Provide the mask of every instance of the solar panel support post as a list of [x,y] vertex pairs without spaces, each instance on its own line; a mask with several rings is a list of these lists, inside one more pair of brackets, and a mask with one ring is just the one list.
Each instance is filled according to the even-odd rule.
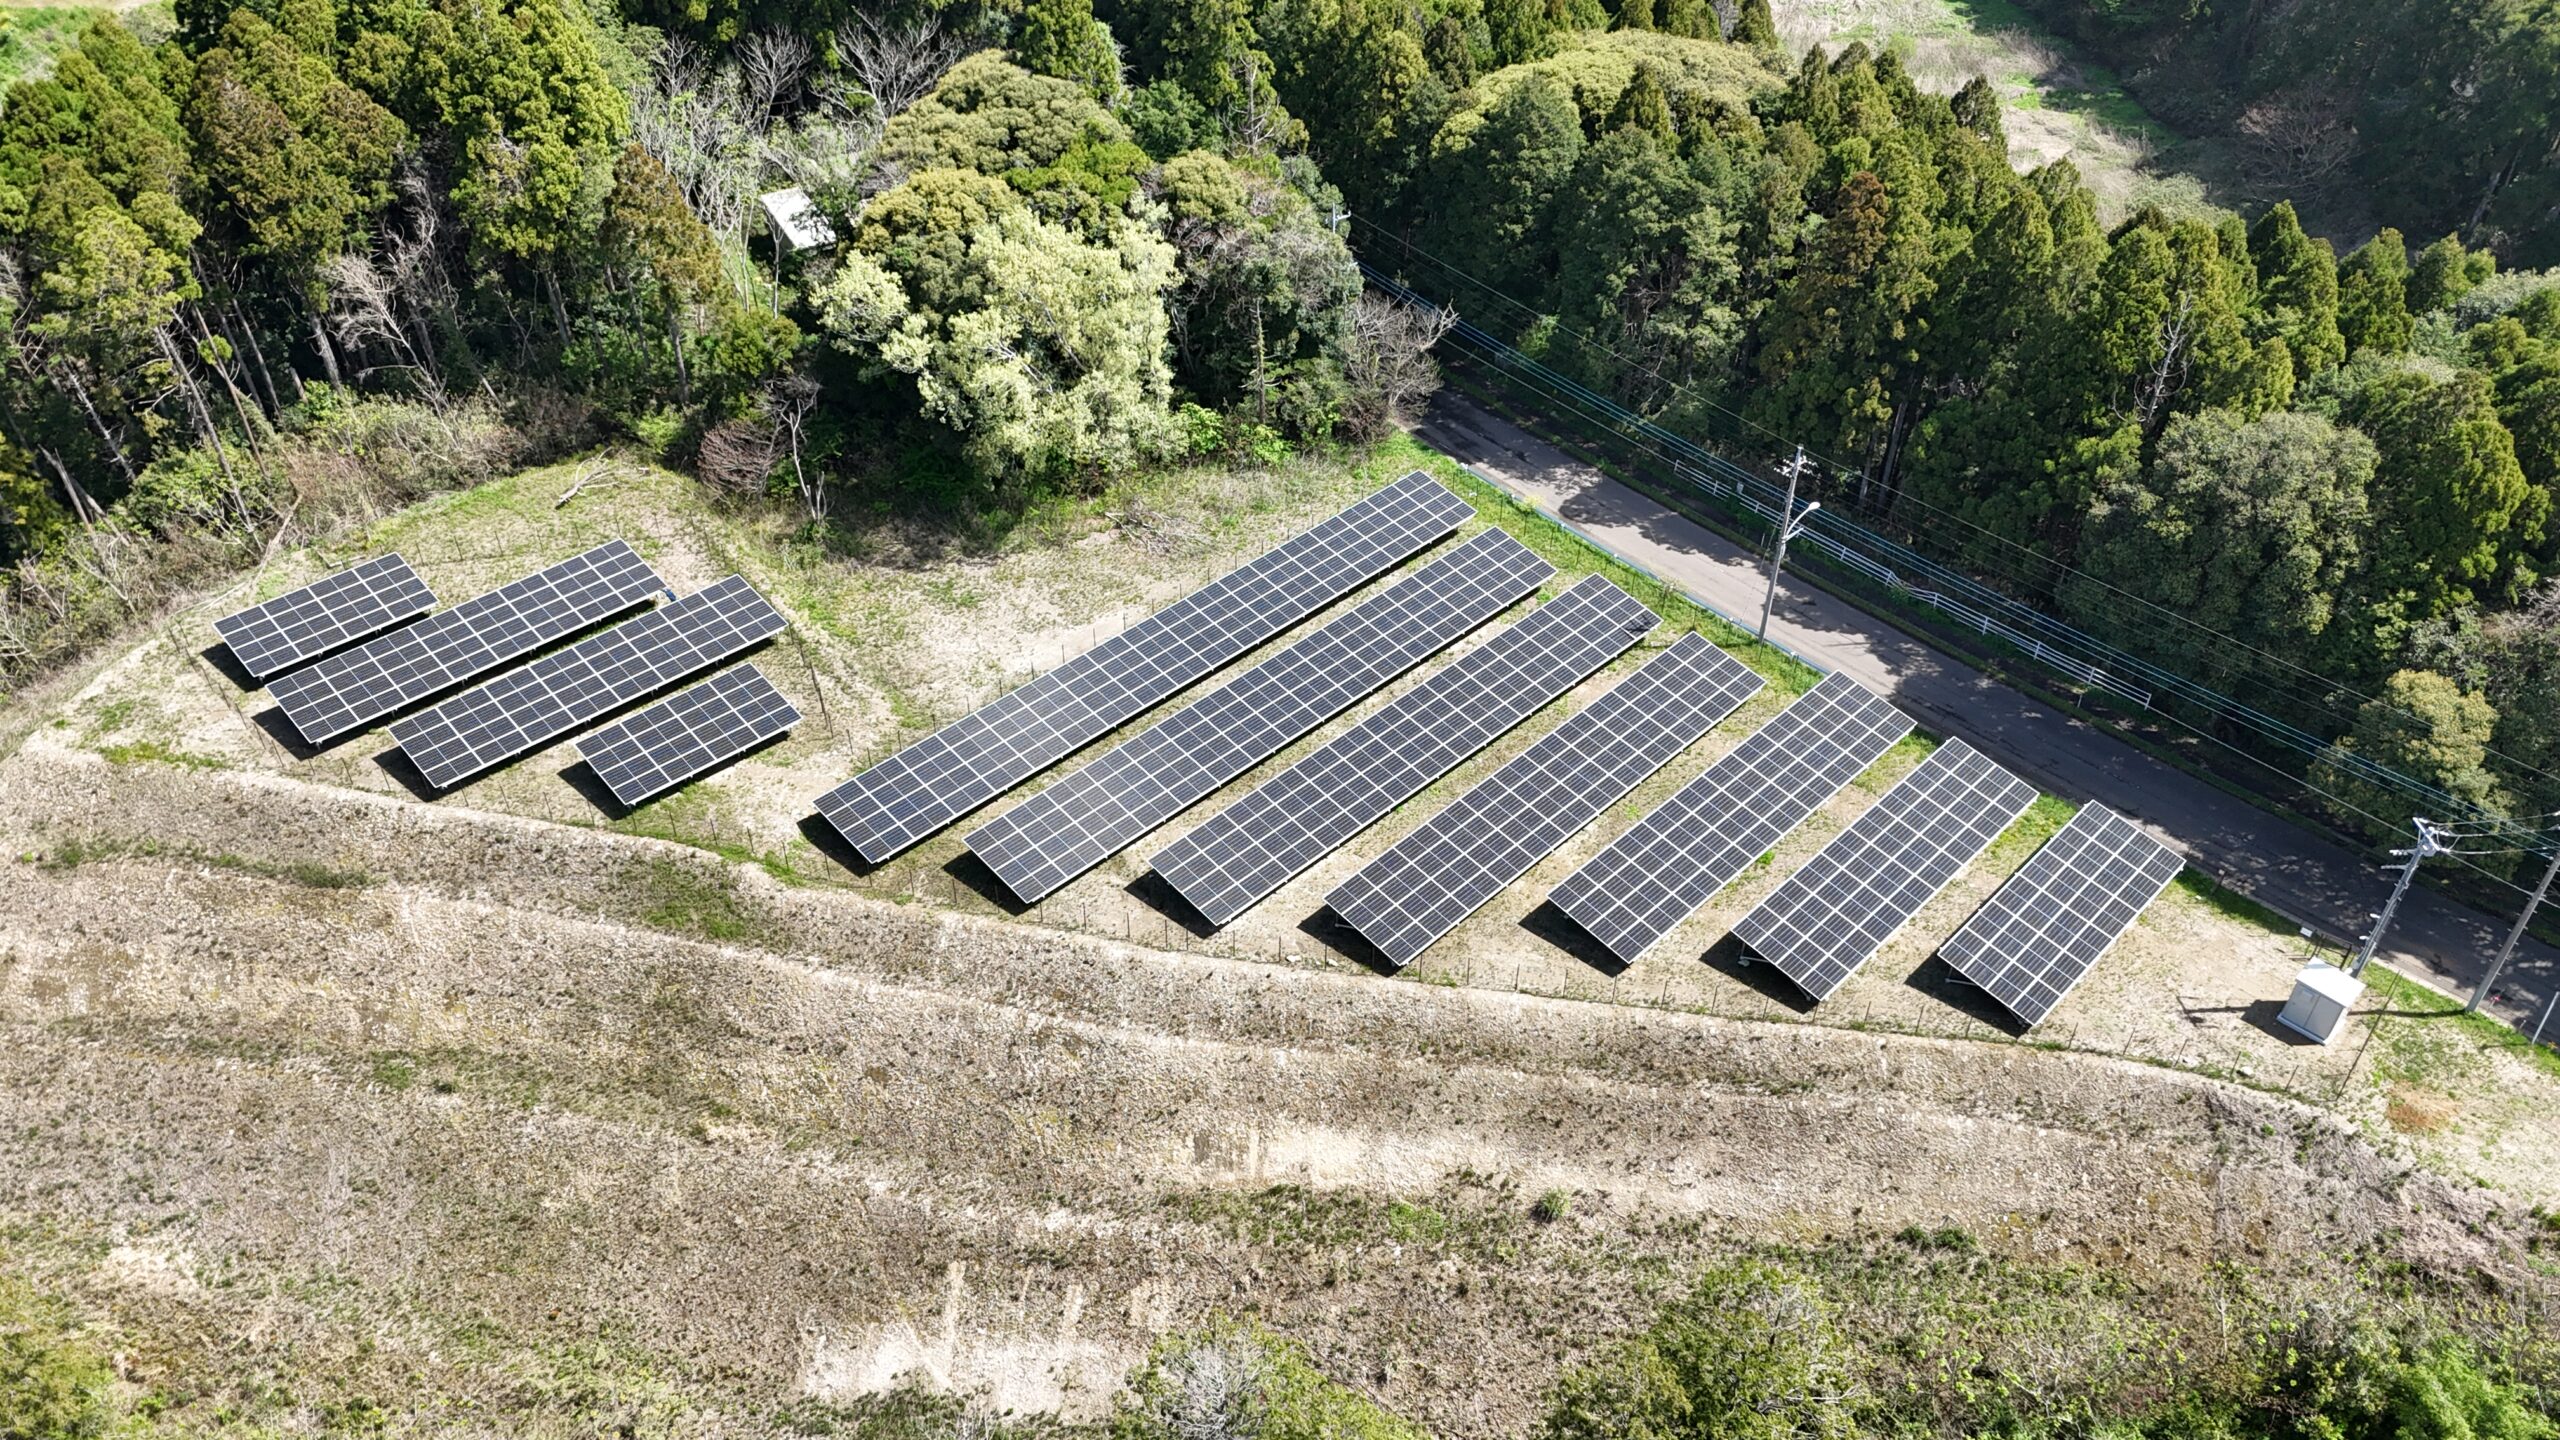
[[1762,616],[1756,637],[1765,641],[1774,606],[1775,588],[1782,569],[1789,542],[1804,529],[1805,523],[1820,506],[1820,501],[1813,501],[1799,514],[1795,505],[1799,480],[1811,464],[1802,447],[1798,445],[1794,458],[1783,467],[1788,483],[1784,501],[1779,514],[1777,533],[1770,566]]
[[2392,853],[2407,857],[2395,886],[2384,908],[2375,918],[2375,924],[2364,940],[2364,944],[2349,974],[2360,977],[2376,954],[2383,938],[2421,863],[2435,855],[2447,852],[2433,824],[2422,818],[2412,819],[2418,840],[2414,847]]
[[2532,919],[2550,891],[2556,878],[2560,878],[2560,837],[2554,837],[2552,858],[2496,957],[2474,990],[2466,1007],[2467,1012],[2478,1012],[2495,982],[2518,948]]

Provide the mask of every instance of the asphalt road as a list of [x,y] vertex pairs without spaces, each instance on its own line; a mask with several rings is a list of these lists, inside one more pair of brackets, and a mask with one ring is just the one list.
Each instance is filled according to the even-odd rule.
[[[2104,804],[2139,821],[2215,879],[2330,937],[2360,936],[2388,896],[2392,874],[2323,836],[2277,817],[2074,717],[2061,713],[1810,584],[1783,579],[1769,637],[1822,669],[1842,671],[1888,697],[1934,733],[1959,736],[2057,794]],[[1623,485],[1458,394],[1444,390],[1414,432],[1418,438],[1746,628],[1757,626],[1766,583],[1764,559]],[[2384,948],[2392,965],[2466,997],[2493,956],[2514,916],[2489,917],[2419,886],[2403,904]],[[2488,1008],[2529,1028],[2560,975],[2560,952],[2528,939]]]

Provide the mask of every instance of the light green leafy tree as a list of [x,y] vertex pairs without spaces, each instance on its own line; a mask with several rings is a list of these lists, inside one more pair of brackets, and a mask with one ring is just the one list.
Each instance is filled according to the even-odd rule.
[[[2402,670],[2388,677],[2375,697],[2359,707],[2353,730],[2333,748],[2382,766],[2468,804],[2497,814],[2510,809],[2508,796],[2488,766],[2488,750],[2499,713],[2486,698],[2464,691],[2454,680],[2427,670]],[[2412,807],[2426,802],[2366,776],[2333,754],[2313,766],[2312,781],[2333,798],[2329,806],[2341,821],[2378,841],[2407,837]],[[2422,1405],[2440,1393],[2421,1386],[2408,1398]],[[2413,1433],[2460,1435],[2463,1431],[2428,1431]]]
[[2487,253],[2472,254],[2456,235],[2448,234],[2424,248],[2414,260],[2406,287],[2406,303],[2412,315],[2424,315],[2453,305],[2494,271],[2495,258]]
[[[1158,454],[1171,439],[1169,325],[1162,297],[1179,279],[1176,251],[1144,226],[1126,222],[1097,244],[1038,217],[1018,199],[1009,205],[980,190],[971,199],[993,211],[963,233],[902,236],[878,247],[858,241],[814,299],[833,342],[877,371],[909,377],[923,413],[957,433],[973,462],[992,476],[1029,476],[1118,471]],[[969,192],[925,173],[907,184],[936,184],[955,197]],[[901,270],[929,268],[911,279]]]
[[1338,356],[1363,282],[1346,247],[1307,198],[1281,183],[1208,152],[1193,150],[1166,162],[1156,184],[1169,238],[1181,256],[1182,281],[1167,299],[1180,378],[1188,390],[1213,404],[1243,406],[1253,419],[1305,437],[1327,434],[1340,407],[1341,370]]
[[2419,666],[2448,676],[2465,690],[2483,695],[2495,706],[2499,717],[2493,735],[2497,753],[2490,760],[2510,790],[2527,799],[2521,809],[2534,814],[2560,808],[2560,741],[2560,581],[2547,584],[2529,604],[2511,612],[2487,614],[2471,611],[2422,627],[2409,655]]

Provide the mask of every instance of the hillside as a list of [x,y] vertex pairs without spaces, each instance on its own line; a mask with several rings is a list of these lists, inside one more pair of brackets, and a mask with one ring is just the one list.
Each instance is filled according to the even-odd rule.
[[[1827,1297],[1866,1384],[1914,1378],[1892,1413],[1967,1415],[2064,1387],[2109,1414],[2187,1382],[2182,1346],[2238,1373],[2263,1362],[2226,1318],[2332,1305],[2380,1324],[2453,1324],[2536,1366],[2559,1289],[2536,1208],[2560,1202],[2560,1161],[2539,1133],[2560,1077],[2418,1000],[2377,1004],[2350,1045],[2302,1050],[2262,1027],[2296,959],[2283,937],[2199,892],[2173,892],[2032,1045],[1983,1025],[1926,978],[1932,938],[2031,849],[2032,819],[1829,1006],[1803,1015],[1692,956],[1763,880],[1746,881],[1654,960],[1612,978],[1522,925],[1546,885],[1633,817],[1604,819],[1400,981],[1369,973],[1304,923],[1328,883],[1437,805],[1445,785],[1221,934],[1191,935],[1132,891],[1133,867],[1197,814],[1029,913],[1009,915],[970,885],[952,834],[868,874],[810,841],[808,799],[870,756],[1242,557],[1408,462],[1398,449],[1369,464],[1171,477],[1067,513],[991,558],[959,558],[886,528],[864,567],[818,561],[757,518],[702,511],[686,483],[636,464],[530,472],[392,516],[366,534],[457,594],[609,533],[629,537],[682,589],[737,568],[786,607],[794,631],[759,662],[811,717],[792,740],[620,819],[564,781],[565,746],[427,802],[373,760],[380,736],[296,760],[209,660],[209,618],[335,560],[288,555],[254,585],[203,596],[58,702],[6,761],[5,979],[7,1275],[61,1298],[171,1427],[227,1415],[288,1430],[370,1414],[395,1431],[519,1434],[619,1426],[775,1434],[874,1424],[921,1392],[1090,1422],[1158,1339],[1243,1312],[1306,1348],[1321,1370],[1440,1435],[1512,1435],[1534,1427],[1557,1378],[1735,1259],[1777,1262]],[[1482,492],[1480,505],[1577,571],[1597,558]],[[1778,856],[1782,873],[1914,753],[1892,759]],[[1984,1367],[1960,1386],[1908,1357],[1954,1343]],[[1746,714],[1655,784],[1672,785],[1757,719]]]

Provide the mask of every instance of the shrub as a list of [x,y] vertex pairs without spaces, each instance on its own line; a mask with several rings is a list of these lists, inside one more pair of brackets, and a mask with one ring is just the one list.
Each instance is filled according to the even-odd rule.
[[1111,1440],[1429,1440],[1424,1431],[1322,1373],[1303,1348],[1255,1323],[1220,1319],[1201,1329],[1162,1341],[1133,1377],[1110,1426]]

